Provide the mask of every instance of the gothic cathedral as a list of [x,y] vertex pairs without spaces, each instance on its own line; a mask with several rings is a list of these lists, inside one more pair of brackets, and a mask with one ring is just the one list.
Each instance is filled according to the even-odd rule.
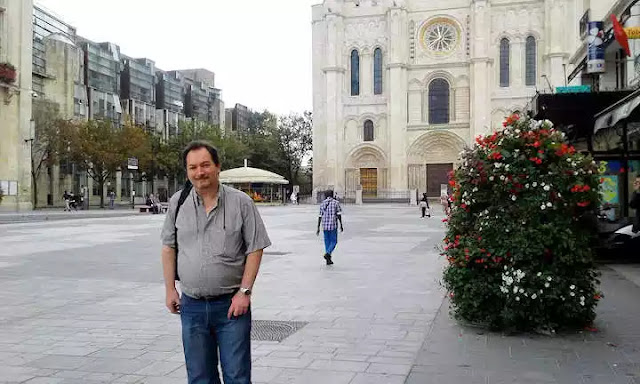
[[356,189],[361,188],[365,197],[378,198],[392,197],[414,189],[433,197],[440,196],[442,185],[447,185],[447,174],[457,163],[460,152],[478,136],[500,128],[504,117],[513,112],[524,111],[537,91],[549,91],[549,87],[563,85],[564,67],[579,38],[571,23],[565,22],[574,16],[575,0],[324,0],[323,4],[313,6],[313,96],[314,122],[313,145],[313,181],[315,190],[331,188],[346,199],[354,198]]

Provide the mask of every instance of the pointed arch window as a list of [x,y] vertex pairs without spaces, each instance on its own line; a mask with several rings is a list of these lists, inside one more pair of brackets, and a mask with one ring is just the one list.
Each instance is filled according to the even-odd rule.
[[381,48],[376,48],[374,51],[374,95],[378,95],[382,94],[383,90],[383,71],[382,67],[383,63],[383,57]]
[[537,66],[537,45],[536,40],[533,36],[529,36],[526,40],[525,50],[526,52],[526,59],[525,82],[527,86],[536,86]]
[[500,87],[509,87],[510,83],[510,42],[507,38],[503,38],[500,43],[500,58],[499,62],[500,68]]
[[429,85],[428,106],[429,104],[429,124],[447,124],[450,120],[449,112],[450,108],[450,90],[449,83],[445,80],[441,78],[433,80]]
[[358,51],[354,49],[351,53],[351,95],[356,96],[360,94],[360,59]]
[[374,141],[374,125],[372,121],[367,119],[364,123],[364,130],[363,135],[364,141]]

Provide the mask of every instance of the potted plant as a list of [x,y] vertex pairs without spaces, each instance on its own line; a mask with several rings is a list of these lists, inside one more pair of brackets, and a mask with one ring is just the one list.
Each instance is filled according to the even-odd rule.
[[9,63],[0,63],[0,82],[2,82],[6,84],[13,84],[16,80],[17,76],[16,67]]

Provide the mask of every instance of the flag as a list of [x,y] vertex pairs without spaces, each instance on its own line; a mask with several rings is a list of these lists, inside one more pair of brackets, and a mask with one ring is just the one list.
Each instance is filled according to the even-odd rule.
[[620,45],[624,50],[627,56],[631,56],[631,53],[629,45],[628,37],[626,33],[617,18],[616,15],[612,14],[611,19],[613,23],[613,27],[614,35],[616,39]]

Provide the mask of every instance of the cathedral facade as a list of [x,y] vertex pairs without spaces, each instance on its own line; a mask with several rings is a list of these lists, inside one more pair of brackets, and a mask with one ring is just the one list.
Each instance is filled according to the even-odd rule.
[[526,110],[534,94],[564,84],[566,65],[580,40],[577,24],[574,20],[576,0],[327,0],[313,7],[313,104],[314,114],[313,152],[313,181],[315,190],[332,188],[341,196],[352,197],[360,187],[365,197],[385,197],[415,189],[434,197],[440,195],[442,186],[447,184],[447,174],[458,162],[460,152],[478,136],[500,128],[505,115]]

